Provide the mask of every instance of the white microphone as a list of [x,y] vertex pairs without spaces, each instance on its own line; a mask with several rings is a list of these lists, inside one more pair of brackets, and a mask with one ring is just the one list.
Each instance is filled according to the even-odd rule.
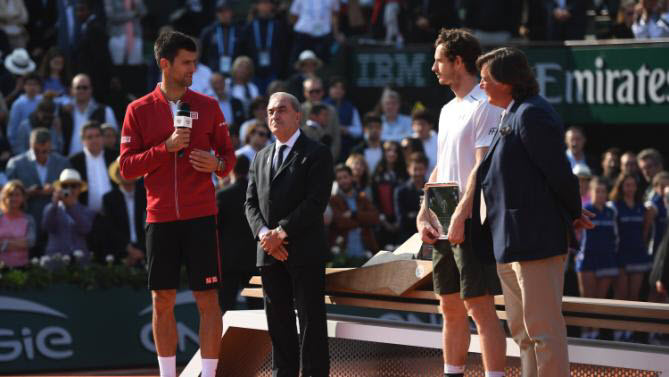
[[[183,102],[179,101],[177,111],[174,120],[174,128],[185,128],[192,129],[192,120],[191,116],[190,107],[188,103]],[[178,157],[183,157],[185,149],[180,149],[177,154]]]

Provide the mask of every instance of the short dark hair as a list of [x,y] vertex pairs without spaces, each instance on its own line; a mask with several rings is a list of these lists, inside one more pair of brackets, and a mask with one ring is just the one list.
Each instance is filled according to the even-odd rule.
[[412,152],[409,158],[408,165],[414,164],[418,163],[419,164],[423,164],[426,168],[429,164],[428,159],[424,153],[418,152]]
[[171,63],[173,63],[174,59],[177,55],[179,50],[182,49],[192,52],[197,52],[197,42],[191,37],[181,32],[169,30],[171,31],[164,31],[159,35],[154,44],[154,56],[159,67],[160,65],[160,59],[165,58]]
[[51,114],[54,114],[56,110],[56,105],[51,96],[44,96],[40,102],[38,104],[35,111],[39,111]]
[[81,129],[81,133],[80,136],[82,140],[87,130],[95,129],[98,130],[102,135],[102,130],[100,125],[97,121],[91,120],[89,120],[89,121],[85,123]]
[[421,120],[422,120],[430,124],[430,125],[434,125],[434,118],[431,112],[427,109],[417,109],[412,112],[412,121]]
[[26,74],[23,79],[24,81],[23,80],[24,85],[29,81],[33,81],[37,82],[38,85],[43,86],[43,81],[42,79],[37,72],[33,72]]
[[611,154],[615,156],[619,159],[621,157],[622,153],[621,149],[616,147],[613,147],[609,148],[603,152],[601,158],[604,159],[606,155],[607,154]]
[[43,127],[39,127],[32,130],[30,134],[30,145],[42,145],[48,142],[49,144],[51,141],[51,134],[49,129]]
[[478,74],[476,63],[477,59],[481,54],[482,50],[478,40],[468,31],[464,29],[450,29],[442,28],[439,32],[438,36],[435,42],[435,48],[440,45],[444,46],[445,57],[451,62],[455,61],[456,57],[460,56],[468,73],[474,75]]
[[233,168],[233,171],[236,177],[245,177],[247,176],[249,171],[250,163],[249,159],[245,156],[243,155],[239,155]]
[[313,105],[311,109],[309,114],[312,115],[316,116],[320,114],[324,111],[328,111],[328,107],[324,104],[319,103],[314,105]]
[[519,49],[511,47],[502,47],[489,52],[479,57],[475,63],[480,71],[484,66],[488,66],[489,72],[493,79],[501,83],[506,84],[511,86],[512,90],[511,94],[513,99],[517,101],[522,101],[539,93],[539,86],[525,54]]
[[345,78],[341,76],[334,76],[329,79],[329,87],[331,87],[337,84],[341,84],[343,85],[345,90],[346,90],[347,84]]
[[382,120],[380,116],[378,114],[374,113],[368,113],[364,115],[363,120],[363,126],[366,127],[371,123],[375,123],[382,124]]
[[347,172],[348,174],[352,176],[353,175],[352,170],[350,167],[343,163],[340,163],[335,166],[335,174],[336,174],[343,171]]

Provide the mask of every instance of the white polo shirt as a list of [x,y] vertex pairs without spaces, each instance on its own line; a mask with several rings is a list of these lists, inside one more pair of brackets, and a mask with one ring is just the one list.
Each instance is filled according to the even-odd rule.
[[475,149],[485,147],[489,147],[499,123],[503,109],[489,104],[483,90],[477,84],[463,99],[454,98],[442,108],[439,119],[438,140],[437,178],[438,182],[458,182],[461,194],[465,190],[468,178],[476,163]]
[[332,13],[339,10],[339,0],[293,0],[290,10],[291,14],[298,17],[294,30],[301,33],[308,34],[314,37],[319,37],[324,36],[330,33],[332,29]]

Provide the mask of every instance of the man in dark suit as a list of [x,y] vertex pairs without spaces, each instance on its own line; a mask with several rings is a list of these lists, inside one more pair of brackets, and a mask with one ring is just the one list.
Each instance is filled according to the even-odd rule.
[[98,235],[97,239],[105,239],[107,247],[117,254],[116,260],[122,260],[129,266],[141,265],[145,259],[146,244],[145,240],[146,200],[146,195],[143,185],[135,179],[129,180],[124,179],[120,174],[119,163],[117,159],[109,167],[109,175],[112,181],[118,185],[102,197],[102,212],[104,220],[102,222],[106,227],[100,230],[105,233]]
[[102,196],[111,190],[115,185],[107,174],[109,166],[116,160],[117,153],[103,148],[102,133],[99,123],[92,121],[84,125],[81,132],[81,137],[84,150],[70,157],[70,162],[73,168],[78,171],[84,181],[88,182],[88,190],[79,196],[79,201],[84,205],[97,212],[101,210],[102,206]]
[[77,0],[75,5],[74,12],[77,22],[75,28],[75,46],[72,52],[71,58],[72,66],[72,72],[87,74],[90,78],[94,90],[93,95],[97,101],[102,101],[107,98],[109,91],[109,85],[112,74],[112,68],[111,59],[108,47],[108,38],[104,22],[95,11],[97,2],[93,0]]
[[[550,104],[538,94],[538,86],[524,53],[514,48],[499,48],[479,57],[477,65],[481,72],[481,87],[485,90],[491,104],[505,109],[497,132],[477,172],[473,216],[476,238],[475,251],[479,253],[490,249],[486,244],[492,243],[504,295],[508,324],[513,338],[519,346],[523,377],[568,377],[569,371],[565,325],[561,310],[566,254],[576,228],[593,226],[582,211],[577,178],[572,173],[564,151],[564,133],[561,120]],[[488,227],[481,226],[480,195],[478,190],[482,190],[485,203],[485,223]]]
[[251,277],[258,272],[255,263],[255,252],[257,245],[244,214],[244,205],[248,180],[248,174],[250,162],[246,156],[240,154],[233,169],[232,184],[219,191],[216,195],[216,199],[218,210],[218,222],[220,242],[222,253],[222,258],[221,262],[223,271],[222,284],[219,290],[219,302],[223,313],[235,309],[236,300],[240,289],[246,285]]
[[[331,153],[327,147],[308,138],[300,132],[300,105],[295,97],[285,92],[279,92],[271,95],[267,109],[269,126],[277,141],[258,152],[251,166],[246,201],[246,215],[253,234],[259,242],[257,250],[257,263],[261,271],[268,328],[273,347],[273,377],[297,377],[302,363],[302,376],[324,377],[329,375],[328,340],[324,299],[325,276],[324,271],[325,261],[328,254],[323,215],[329,199],[333,180],[333,162]],[[295,310],[297,308],[300,326],[300,340],[295,325]]]

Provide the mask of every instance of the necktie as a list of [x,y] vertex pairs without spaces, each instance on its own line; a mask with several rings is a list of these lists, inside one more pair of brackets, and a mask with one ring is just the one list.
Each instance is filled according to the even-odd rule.
[[279,149],[278,155],[277,158],[277,162],[273,171],[272,177],[276,176],[275,175],[279,170],[282,165],[284,158],[284,153],[285,149],[289,146],[285,145],[281,145]]

